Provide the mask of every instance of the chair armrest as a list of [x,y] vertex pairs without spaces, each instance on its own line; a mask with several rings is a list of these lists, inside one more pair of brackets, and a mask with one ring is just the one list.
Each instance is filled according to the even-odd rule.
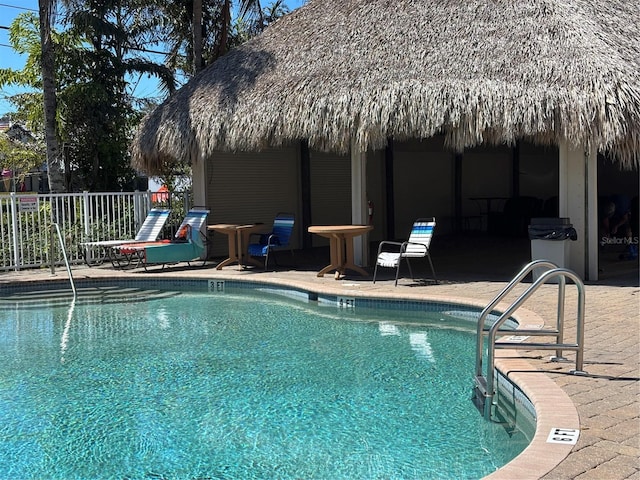
[[280,241],[279,240],[278,235],[271,233],[273,234],[269,234],[267,240],[266,245],[271,246],[278,246],[280,245]]
[[403,244],[401,242],[391,241],[381,241],[379,245],[378,250],[378,254],[380,254],[385,246],[390,246],[397,247],[393,249],[389,249],[389,251],[394,250],[400,250]]

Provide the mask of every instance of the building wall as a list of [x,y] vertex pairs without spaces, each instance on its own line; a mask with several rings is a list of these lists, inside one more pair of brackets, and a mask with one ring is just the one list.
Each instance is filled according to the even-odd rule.
[[386,177],[385,152],[381,150],[377,151],[368,152],[367,159],[367,200],[371,202],[372,210],[371,224],[375,227],[369,234],[369,241],[373,241],[378,242],[387,238],[387,218],[388,218],[386,206]]
[[[351,170],[350,157],[334,154],[310,151],[311,203],[311,217],[310,221],[312,225],[328,225],[351,224]],[[312,235],[312,247],[329,245],[329,240],[317,235]]]
[[397,238],[407,238],[413,223],[417,218],[435,216],[439,232],[445,233],[451,231],[451,221],[454,211],[453,199],[454,179],[454,172],[453,153],[443,150],[442,139],[438,137],[420,141],[395,142],[394,147],[394,189],[395,219],[394,230]]
[[[280,212],[293,212],[297,220],[301,218],[299,151],[295,146],[281,149],[270,149],[260,152],[219,152],[207,161],[205,170],[206,204],[211,210],[208,220],[208,224],[225,223],[238,224],[262,222],[267,226],[271,225],[276,214]],[[227,237],[222,234],[215,234],[209,252],[213,256],[225,256],[228,251]],[[292,245],[295,249],[300,245],[301,227],[298,220],[292,238]]]
[[[505,199],[512,195],[513,161],[513,152],[511,148],[504,147],[478,147],[466,150],[462,155],[461,168],[461,186],[460,199],[462,207],[461,211],[462,217],[474,217],[474,222],[478,223],[477,217],[480,216],[479,224],[470,227],[487,229],[487,214],[500,211],[504,205]],[[478,200],[480,199],[493,199],[491,200]]]
[[520,195],[525,196],[534,196],[540,198],[545,201],[552,200],[558,196],[559,182],[559,156],[557,147],[545,146],[537,146],[529,143],[521,142],[519,150],[519,175]]
[[[517,192],[522,196],[534,196],[544,201],[560,196],[561,155],[558,148],[537,146],[522,142],[517,150],[507,146],[471,148],[458,156],[445,149],[441,136],[430,139],[394,142],[393,171],[388,173],[384,151],[367,152],[367,199],[373,201],[375,207],[373,219],[374,230],[369,238],[373,242],[388,238],[387,231],[392,230],[396,238],[406,238],[415,219],[427,216],[436,216],[438,233],[444,235],[453,231],[457,202],[462,216],[481,216],[483,229],[487,229],[486,203],[471,199],[478,197],[511,197]],[[218,153],[206,163],[204,170],[206,190],[206,203],[212,210],[208,223],[271,223],[276,213],[286,211],[295,213],[298,220],[293,242],[294,248],[300,248],[303,229],[302,216],[301,154],[298,146],[250,153]],[[351,224],[351,160],[349,156],[310,151],[310,225]],[[600,159],[598,169],[600,194],[638,193],[638,172],[621,172],[617,166]],[[212,254],[218,256],[227,253],[226,237],[218,235],[213,242]],[[318,236],[311,236],[312,246],[325,246],[328,240]],[[387,192],[388,175],[392,176],[392,192]],[[500,211],[503,203],[493,203],[494,211]],[[387,211],[387,204],[393,205],[393,219]],[[570,171],[565,174],[569,179],[574,174]],[[514,165],[518,165],[518,171],[514,172]],[[387,228],[391,220],[393,229]]]

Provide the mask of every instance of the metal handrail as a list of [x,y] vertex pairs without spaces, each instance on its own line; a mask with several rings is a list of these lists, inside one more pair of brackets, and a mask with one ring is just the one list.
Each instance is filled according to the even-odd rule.
[[[490,311],[499,300],[495,300],[484,309],[478,323],[479,339],[478,343],[480,359],[479,366],[476,370],[476,384],[483,394],[484,398],[484,415],[488,420],[491,416],[491,409],[495,394],[494,377],[496,348],[556,350],[557,358],[561,358],[563,350],[576,351],[575,369],[572,373],[583,374],[584,332],[584,285],[579,277],[572,271],[562,268],[555,268],[545,272],[511,304],[491,326],[487,333],[483,328],[486,315],[485,310]],[[556,343],[520,343],[496,342],[499,330],[506,320],[541,286],[554,278],[558,278],[559,291],[558,300],[558,316],[555,330],[519,330],[516,332],[542,336],[551,336],[556,337]],[[564,327],[564,291],[567,278],[573,281],[578,291],[577,322],[576,343],[564,343],[563,337]],[[553,265],[547,261],[535,261],[526,266],[523,270],[496,298],[501,298],[519,282],[524,276],[523,272],[528,271],[535,267]],[[485,378],[482,373],[482,350],[484,333],[488,334],[487,373]]]
[[51,256],[50,254],[51,262],[51,274],[54,275],[55,274],[54,245],[55,245],[54,238],[54,233],[57,233],[58,240],[69,277],[70,282],[73,294],[73,298],[76,299],[77,293],[73,277],[67,255],[66,249],[64,244],[59,226],[57,223],[52,223],[51,230]]
[[532,272],[534,268],[545,267],[552,269],[558,268],[558,266],[552,262],[547,260],[535,260],[526,265],[496,296],[482,311],[479,317],[477,327],[476,365],[476,376],[482,375],[482,356],[485,330],[484,325],[487,317],[504,297],[512,291],[528,274]]

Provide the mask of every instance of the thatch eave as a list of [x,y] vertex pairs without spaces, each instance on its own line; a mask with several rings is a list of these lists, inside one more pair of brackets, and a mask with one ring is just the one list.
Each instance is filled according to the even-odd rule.
[[522,138],[545,144],[567,143],[578,148],[586,147],[613,154],[624,168],[637,168],[640,160],[640,9],[621,1],[539,0],[516,5],[506,0],[465,2],[418,0],[398,2],[351,0],[330,7],[320,0],[315,0],[281,20],[259,37],[217,61],[143,120],[132,146],[134,166],[150,173],[164,162],[188,162],[209,157],[215,150],[258,150],[306,139],[313,149],[346,153],[354,143],[361,150],[384,148],[388,138],[424,138],[444,132],[447,147],[459,151],[480,144],[508,144]]

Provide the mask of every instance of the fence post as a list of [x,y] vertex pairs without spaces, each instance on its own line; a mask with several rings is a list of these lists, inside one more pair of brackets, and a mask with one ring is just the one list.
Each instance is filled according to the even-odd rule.
[[89,195],[88,191],[83,191],[83,215],[84,233],[86,241],[90,241],[90,208]]
[[189,193],[188,191],[182,191],[181,193],[183,202],[184,210],[184,211],[185,216],[187,212],[191,209]]
[[55,273],[55,262],[54,258],[55,254],[55,223],[52,223],[50,227],[49,237],[50,241],[49,249],[50,255],[50,266],[51,274],[54,275]]
[[134,214],[134,227],[136,231],[139,229],[142,223],[140,195],[138,190],[135,190],[133,194]]
[[10,192],[11,213],[12,233],[13,248],[15,271],[20,270],[20,260],[18,240],[18,233],[19,229],[18,226],[17,203],[16,196],[15,192]]

